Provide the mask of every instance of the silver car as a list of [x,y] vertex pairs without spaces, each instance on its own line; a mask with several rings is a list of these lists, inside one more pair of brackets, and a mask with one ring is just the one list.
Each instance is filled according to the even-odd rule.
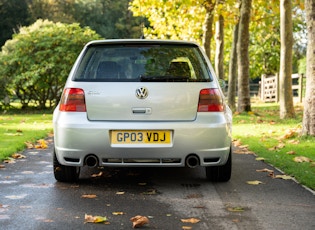
[[228,181],[231,176],[232,156],[231,139],[232,117],[231,111],[225,103],[223,94],[210,62],[200,47],[193,42],[177,41],[132,39],[126,40],[102,40],[89,42],[84,48],[75,63],[70,73],[59,103],[54,112],[53,118],[55,147],[53,164],[55,177],[57,181],[72,182],[79,178],[80,168],[84,166],[95,167],[129,167],[133,166],[144,167],[188,167],[193,168],[200,166],[205,168],[207,179],[211,181]]

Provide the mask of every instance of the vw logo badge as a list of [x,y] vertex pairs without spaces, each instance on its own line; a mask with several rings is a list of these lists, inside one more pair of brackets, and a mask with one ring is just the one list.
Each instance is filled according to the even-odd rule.
[[137,98],[141,99],[145,99],[148,95],[148,89],[144,87],[139,87],[141,88],[136,89],[136,94]]

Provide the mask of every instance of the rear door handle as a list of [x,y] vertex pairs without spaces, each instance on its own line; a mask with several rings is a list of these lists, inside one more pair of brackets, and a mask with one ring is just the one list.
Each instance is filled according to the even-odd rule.
[[134,114],[151,114],[152,113],[152,109],[150,108],[132,108],[133,115]]

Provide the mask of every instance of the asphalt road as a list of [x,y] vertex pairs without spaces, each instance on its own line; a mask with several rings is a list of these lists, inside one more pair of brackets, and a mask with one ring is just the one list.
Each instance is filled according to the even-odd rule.
[[[315,229],[315,195],[292,180],[274,179],[269,176],[267,172],[257,172],[256,170],[267,168],[275,171],[277,175],[282,174],[263,162],[255,160],[255,155],[233,154],[233,172],[231,180],[227,183],[211,183],[206,181],[203,168],[190,169],[184,168],[132,168],[84,169],[79,182],[74,184],[55,182],[52,171],[52,152],[53,144],[51,140],[49,148],[44,150],[28,149],[22,153],[26,158],[19,159],[14,163],[4,164],[5,168],[0,168],[0,229],[127,229],[132,229],[131,217],[141,215],[149,218],[149,223],[139,229],[253,229],[257,230],[262,229],[286,230],[295,229]],[[107,224],[85,223],[85,214],[96,216],[106,216],[108,220]],[[198,223],[183,223],[182,219],[194,218],[200,220]],[[254,185],[247,184],[247,181],[262,181],[262,184]],[[91,195],[91,198],[84,198],[84,195]]]

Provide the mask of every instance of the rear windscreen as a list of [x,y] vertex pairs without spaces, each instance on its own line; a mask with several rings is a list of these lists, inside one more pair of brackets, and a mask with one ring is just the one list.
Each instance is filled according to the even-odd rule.
[[197,46],[187,45],[173,45],[157,44],[151,45],[145,44],[131,44],[129,45],[100,45],[90,46],[86,51],[78,67],[74,76],[74,81],[90,81],[100,82],[104,81],[113,82],[204,82],[213,81],[208,67],[200,51]]

